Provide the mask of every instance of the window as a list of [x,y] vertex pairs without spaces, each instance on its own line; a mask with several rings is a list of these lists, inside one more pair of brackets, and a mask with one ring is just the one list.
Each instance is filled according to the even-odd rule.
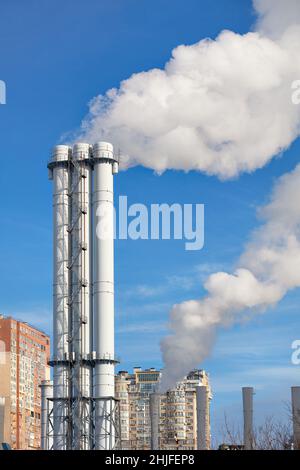
[[159,378],[160,373],[158,372],[154,373],[142,373],[138,374],[138,381],[141,382],[157,382]]

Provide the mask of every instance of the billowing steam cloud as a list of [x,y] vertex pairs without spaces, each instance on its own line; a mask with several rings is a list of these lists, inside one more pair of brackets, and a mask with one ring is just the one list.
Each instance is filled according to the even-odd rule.
[[300,2],[296,0],[257,0],[253,3],[259,15],[256,31],[241,35],[225,30],[214,40],[205,39],[191,46],[182,45],[173,50],[172,57],[163,70],[156,69],[136,74],[122,82],[119,89],[112,89],[92,100],[89,114],[83,123],[79,138],[92,142],[103,138],[112,141],[124,156],[122,160],[124,168],[139,164],[161,172],[167,169],[198,170],[224,179],[234,177],[243,172],[251,172],[263,166],[290,145],[300,132],[300,107],[292,104],[291,95],[291,83],[300,77],[299,45],[300,41]]
[[[282,299],[288,290],[300,286],[300,208],[297,202],[300,195],[300,165],[293,172],[281,178],[275,187],[269,204],[260,210],[260,215],[264,220],[264,224],[252,234],[251,241],[238,262],[236,271],[232,274],[221,272],[211,275],[205,283],[207,296],[199,300],[193,300],[174,306],[170,316],[171,335],[165,338],[161,344],[165,367],[161,387],[167,388],[183,377],[186,373],[206,358],[210,351],[218,328],[226,326],[262,312]],[[258,33],[240,37],[246,44],[244,50],[247,55],[245,61],[251,68],[251,62],[256,59],[256,64],[248,82],[246,78],[242,79],[237,89],[245,114],[242,114],[242,125],[237,124],[237,134],[234,148],[242,153],[235,158],[226,157],[226,161],[235,161],[234,171],[227,173],[220,171],[220,161],[217,162],[217,174],[222,177],[227,177],[242,171],[249,171],[264,165],[280,148],[284,149],[299,133],[299,110],[292,109],[285,93],[289,87],[289,78],[298,73],[291,61],[295,51],[296,37],[300,38],[300,3],[296,0],[285,1],[279,0],[255,0],[254,4],[260,16],[257,25]],[[254,56],[246,52],[251,40],[255,40],[258,46]],[[289,123],[284,128],[280,124],[282,114],[287,113]],[[259,77],[264,79],[264,90],[260,81]],[[245,122],[249,130],[243,133]],[[255,87],[256,79],[261,87]],[[252,138],[254,146],[250,147]]]
[[[169,169],[196,170],[225,179],[237,176],[243,172],[251,172],[266,165],[272,158],[286,149],[300,135],[300,107],[291,102],[291,84],[300,78],[299,46],[300,42],[300,0],[252,0],[259,17],[254,32],[243,35],[224,30],[215,40],[205,39],[194,45],[177,47],[163,70],[156,69],[136,74],[121,83],[119,89],[113,89],[91,101],[89,114],[84,121],[78,138],[92,142],[103,139],[112,141],[123,155],[122,163],[124,168],[140,164],[159,172]],[[192,300],[173,307],[170,321],[171,335],[164,339],[161,345],[165,366],[162,387],[172,385],[205,358],[211,349],[218,328],[240,321],[277,303],[289,289],[300,286],[300,204],[300,165],[294,172],[281,178],[274,190],[269,204],[260,210],[264,223],[253,235],[251,241],[233,274],[221,272],[211,275],[205,285],[207,296],[201,300]]]
[[259,19],[257,23],[257,29],[262,33],[267,36],[275,38],[275,39],[279,37],[290,27],[299,25],[300,13],[300,5],[298,0],[253,0],[253,4],[259,16]]
[[207,357],[213,345],[217,329],[248,318],[257,313],[261,313],[268,307],[276,304],[289,290],[300,286],[300,164],[294,171],[280,178],[273,191],[269,204],[259,210],[259,214],[265,221],[253,234],[250,242],[238,263],[236,271],[232,274],[221,272],[215,273],[209,277],[205,284],[207,296],[200,300],[193,300],[184,302],[173,307],[170,317],[170,326],[172,334],[164,339],[161,344],[165,367],[161,387],[167,388],[183,377],[188,371],[197,366]]

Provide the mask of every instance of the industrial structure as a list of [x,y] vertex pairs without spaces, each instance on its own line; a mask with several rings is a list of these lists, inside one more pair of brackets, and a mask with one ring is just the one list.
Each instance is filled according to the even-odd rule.
[[164,393],[157,393],[158,385],[162,372],[153,368],[144,370],[137,366],[130,375],[127,371],[120,371],[116,377],[116,396],[120,401],[121,433],[122,449],[135,450],[164,449],[162,450],[182,449],[186,450],[197,449],[197,409],[196,390],[198,386],[204,386],[207,391],[204,421],[202,416],[202,424],[205,420],[205,428],[201,433],[206,435],[205,448],[210,448],[210,428],[209,405],[211,395],[208,376],[204,370],[195,370],[191,372],[173,388]]
[[292,410],[293,432],[293,441],[294,449],[299,450],[300,450],[300,386],[293,386],[295,387],[291,387],[291,394]]
[[245,450],[253,450],[254,441],[253,426],[253,401],[254,389],[251,387],[242,387],[243,407],[243,430],[244,428],[243,435],[243,442]]
[[4,397],[0,397],[0,446],[2,442],[6,442],[5,427],[5,415],[6,409],[5,404],[6,400]]
[[[166,450],[209,450],[211,446],[210,439],[210,403],[212,396],[208,376],[204,370],[193,370],[171,389],[163,393],[159,392],[160,371],[153,368],[144,370],[137,366],[132,373],[121,371],[115,376],[116,358],[114,344],[114,220],[113,177],[118,171],[119,162],[110,143],[99,142],[92,146],[86,143],[76,143],[72,148],[66,145],[59,145],[54,148],[51,160],[48,165],[50,178],[53,182],[53,225],[54,235],[53,284],[53,359],[49,362],[53,369],[53,382],[45,375],[40,387],[42,402],[40,413],[41,443],[43,449],[66,450],[110,450],[114,449],[135,450],[161,449]],[[244,434],[244,449],[253,449],[253,388],[243,388]],[[299,407],[299,387],[294,387],[293,394],[294,439],[298,447],[300,439],[298,419]],[[5,418],[2,399],[0,413],[0,424]]]
[[92,146],[86,143],[76,143],[72,148],[65,145],[55,146],[48,168],[53,184],[54,271],[53,292],[53,358],[51,362],[53,369],[53,410],[44,406],[49,410],[47,432],[54,434],[43,442],[48,443],[53,439],[53,450],[78,449],[115,449],[118,445],[118,416],[114,390],[114,371],[116,360],[114,352],[114,238],[113,177],[118,171],[118,162],[114,155],[113,146],[105,142],[100,142]]
[[159,450],[159,446],[160,424],[160,396],[158,392],[150,393],[149,402],[150,425],[151,435],[151,440],[150,442],[151,446],[151,450]]
[[196,399],[197,421],[197,450],[209,450],[210,446],[210,423],[209,418],[210,412],[209,408],[210,402],[210,387],[206,384],[196,385]]
[[41,414],[41,394],[40,385],[43,380],[49,379],[50,371],[48,364],[50,357],[50,339],[48,335],[28,324],[0,314],[0,441],[9,444],[12,449],[33,450],[38,450],[41,444],[40,440]]
[[50,422],[49,417],[52,416],[53,410],[53,382],[49,380],[43,380],[40,385],[41,391],[41,449],[51,449],[53,446],[53,429],[50,429]]

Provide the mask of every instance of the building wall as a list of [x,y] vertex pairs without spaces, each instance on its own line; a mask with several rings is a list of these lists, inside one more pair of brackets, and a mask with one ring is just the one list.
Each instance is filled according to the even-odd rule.
[[39,386],[42,380],[49,379],[50,371],[48,364],[50,352],[50,339],[46,334],[25,323],[17,321],[11,318],[6,318],[0,315],[0,341],[5,344],[6,355],[5,364],[0,364],[0,372],[2,378],[0,388],[0,396],[9,398],[9,411],[5,429],[9,436],[9,442],[13,449],[40,449],[40,443],[41,393]]
[[[142,370],[141,368],[135,368],[132,374],[122,370],[116,377],[116,396],[120,401],[120,412],[121,428],[122,448],[131,450],[142,449],[150,449],[151,435],[149,407],[149,397],[157,387],[161,373],[160,371],[153,369]],[[209,379],[204,370],[194,370],[185,379],[177,384],[175,388],[160,396],[160,449],[197,449],[197,423],[196,400],[196,385],[202,384],[209,386]],[[211,393],[208,393],[208,400],[211,400]],[[208,429],[211,429],[208,415]],[[210,431],[207,440],[210,445]]]

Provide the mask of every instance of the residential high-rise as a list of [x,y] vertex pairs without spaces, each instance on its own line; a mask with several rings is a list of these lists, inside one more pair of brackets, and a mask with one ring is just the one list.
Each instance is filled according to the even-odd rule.
[[[195,370],[190,373],[172,389],[160,395],[159,442],[159,448],[163,450],[172,449],[197,449],[197,420],[196,397],[196,387],[200,385],[206,385],[209,391],[207,395],[208,405],[208,410],[211,397],[208,374],[203,370]],[[126,371],[120,371],[116,377],[116,398],[120,400],[120,415],[122,448],[132,450],[151,449],[151,424],[149,408],[150,400],[150,394],[156,390],[161,375],[160,371],[152,368],[144,370],[137,366],[131,374]],[[208,413],[206,426],[207,432],[207,448],[210,448],[210,425]]]
[[1,347],[0,368],[0,393],[2,409],[3,439],[14,449],[36,450],[40,448],[41,422],[41,394],[40,385],[43,380],[51,378],[48,363],[50,356],[50,338],[44,333],[24,322],[0,315],[0,343]]

